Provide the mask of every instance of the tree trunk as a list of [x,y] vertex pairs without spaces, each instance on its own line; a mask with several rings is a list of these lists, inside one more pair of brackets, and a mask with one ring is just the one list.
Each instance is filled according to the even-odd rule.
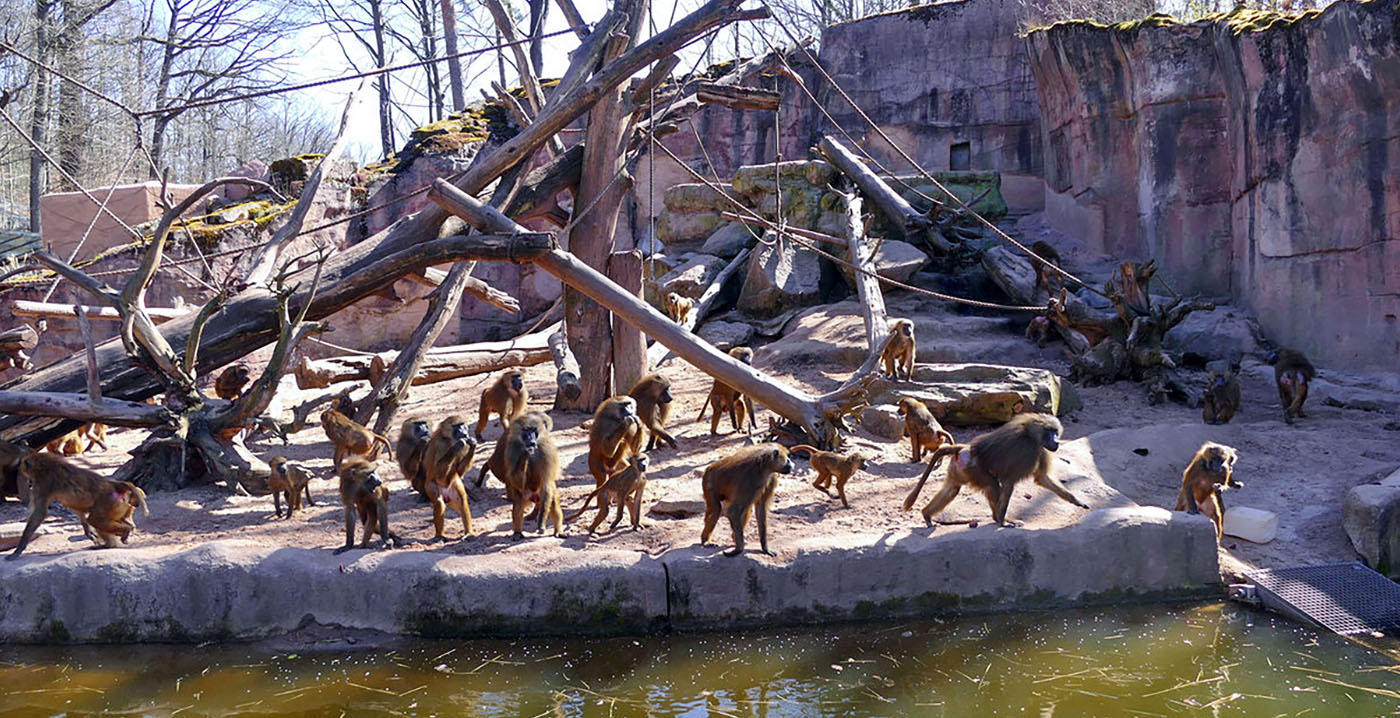
[[[384,73],[376,79],[379,102],[378,106],[382,157],[388,157],[395,152],[392,112],[390,73]],[[382,8],[382,0],[369,0],[374,38],[374,58],[379,68],[387,66],[387,58],[384,39],[385,29]]]
[[[33,67],[34,94],[30,128],[30,134],[37,147],[43,147],[47,144],[47,130],[49,123],[51,77],[42,67]],[[45,160],[38,148],[30,149],[29,174],[29,194],[30,232],[41,232],[41,208],[40,199],[46,190],[46,169]],[[50,15],[53,7],[51,0],[35,0],[35,52],[37,61],[47,64],[52,62],[53,50],[52,29],[50,25]]]
[[[632,325],[623,321],[613,321],[611,329],[612,336],[613,384],[616,393],[628,392],[646,372],[646,338]],[[612,281],[641,299],[643,290],[643,260],[640,250],[612,253],[608,263],[607,274]]]
[[846,231],[849,244],[849,258],[854,266],[867,272],[855,271],[855,280],[868,340],[868,345],[872,350],[882,345],[889,334],[888,318],[871,251],[865,239],[861,214],[861,199],[853,192],[841,195],[845,209]]
[[549,7],[549,0],[529,0],[530,20],[529,34],[530,38],[529,52],[535,75],[540,78],[544,74],[542,38]]
[[924,236],[937,250],[949,252],[955,248],[940,233],[933,229],[931,221],[924,215],[916,210],[837,140],[826,134],[818,144],[818,150],[823,157],[854,182],[864,195],[868,198],[898,227],[902,229],[906,236]]
[[440,0],[440,4],[443,24],[445,49],[449,57],[448,64],[449,79],[452,95],[452,112],[461,111],[465,106],[465,97],[460,59],[455,56],[459,53],[457,41],[457,29],[454,0]]
[[556,380],[557,388],[553,407],[556,411],[565,409],[583,393],[579,379],[580,370],[579,365],[568,345],[566,324],[561,322],[558,327],[549,337],[549,345],[551,356],[556,367]]

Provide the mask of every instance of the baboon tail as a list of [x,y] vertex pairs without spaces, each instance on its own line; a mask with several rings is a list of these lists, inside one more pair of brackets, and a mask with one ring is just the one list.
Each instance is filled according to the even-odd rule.
[[710,402],[708,398],[702,405],[701,411],[695,420],[695,422],[701,421],[704,417],[706,412],[710,407]]
[[943,443],[949,445],[956,444],[955,440],[951,434],[945,430],[941,430],[937,432]]
[[933,453],[925,470],[915,486],[907,496],[903,504],[902,510],[907,512],[912,509],[920,493],[932,471],[941,463],[942,457],[958,453],[963,447],[959,445],[941,447]]
[[149,516],[150,512],[147,503],[145,492],[140,488],[129,482],[121,482],[129,489],[131,494],[136,497],[136,505],[141,511],[144,516]]
[[603,487],[601,485],[587,497],[582,507],[574,513],[565,518],[565,522],[572,522],[581,516],[588,508],[593,499],[601,493]]
[[818,451],[814,446],[798,444],[789,449],[789,453],[793,453],[803,451],[807,452],[809,456],[814,456]]
[[393,453],[392,446],[388,439],[382,435],[371,432],[371,433],[374,438],[374,443],[382,443],[390,459],[393,458]]

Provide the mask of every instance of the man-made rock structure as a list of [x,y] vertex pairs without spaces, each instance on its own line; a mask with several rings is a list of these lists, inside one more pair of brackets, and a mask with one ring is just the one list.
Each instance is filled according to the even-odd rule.
[[1347,493],[1344,505],[1343,525],[1352,544],[1367,564],[1376,570],[1395,578],[1400,578],[1400,469],[1379,483],[1355,486]]
[[1088,238],[1091,247],[1122,257],[1154,258],[1180,290],[1237,297],[1257,315],[1267,338],[1302,349],[1318,364],[1357,369],[1390,366],[1400,354],[1400,88],[1400,11],[1393,2],[1336,2],[1326,9],[1294,15],[1241,11],[1186,25],[1162,16],[1112,27],[1073,21],[1030,33],[1026,42],[1038,89],[1044,138],[1047,211],[1062,230]]

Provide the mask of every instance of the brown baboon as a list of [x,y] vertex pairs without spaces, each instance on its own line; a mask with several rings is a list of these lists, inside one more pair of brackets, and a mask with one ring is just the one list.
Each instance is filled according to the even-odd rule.
[[589,446],[588,465],[596,486],[601,486],[611,474],[622,469],[626,464],[627,458],[640,452],[644,431],[637,409],[638,401],[630,396],[614,396],[604,401],[595,412],[589,434]]
[[946,507],[957,495],[962,486],[969,485],[983,493],[992,509],[994,520],[1000,525],[1006,525],[1006,514],[1016,483],[1031,474],[1036,482],[1066,501],[1082,508],[1090,507],[1049,476],[1052,459],[1051,452],[1058,448],[1062,426],[1056,417],[1043,414],[1020,414],[997,429],[974,438],[971,443],[947,445],[934,452],[918,483],[904,501],[903,510],[908,512],[912,508],[927,478],[946,455],[951,457],[943,487],[921,511],[927,526],[933,525],[932,517]]
[[409,481],[412,488],[422,496],[426,496],[426,473],[423,461],[424,453],[428,445],[431,430],[428,422],[420,417],[413,417],[404,421],[401,425],[396,447],[397,458],[403,477]]
[[[707,409],[714,408],[711,423],[711,434],[716,435],[722,412],[728,412],[735,432],[747,430],[750,434],[757,428],[752,399],[730,386],[716,379],[696,421],[702,420]],[[728,350],[729,355],[746,364],[752,364],[753,351],[746,347],[735,347]]]
[[1050,318],[1044,314],[1031,319],[1027,326],[1024,334],[1026,339],[1033,341],[1040,347],[1044,347],[1050,340],[1050,330],[1052,326]]
[[945,430],[923,402],[909,397],[900,398],[898,412],[905,420],[905,435],[909,437],[911,444],[911,462],[919,462],[924,451],[937,451],[944,443],[951,444],[955,442],[950,433]]
[[363,527],[360,548],[367,548],[372,537],[377,531],[385,548],[391,548],[403,542],[388,528],[388,508],[389,490],[378,477],[376,464],[360,455],[352,455],[347,457],[337,471],[339,478],[339,491],[345,514],[345,544],[332,553],[339,554],[354,547],[354,538],[357,515]]
[[732,526],[734,548],[723,554],[731,557],[740,555],[744,549],[743,530],[752,511],[757,508],[757,523],[762,554],[775,555],[768,549],[767,520],[778,481],[777,473],[790,474],[794,470],[787,449],[777,444],[769,443],[742,448],[730,455],[714,462],[705,469],[702,476],[702,490],[705,503],[704,525],[701,536],[701,544],[706,545],[722,513],[727,516]]
[[301,501],[303,493],[308,506],[314,506],[309,490],[310,473],[301,465],[290,462],[278,454],[268,462],[270,469],[268,485],[273,497],[276,517],[282,518],[281,499],[284,495],[287,502],[286,518],[291,518],[294,511],[302,508]]
[[321,414],[321,424],[328,438],[334,445],[333,464],[337,471],[346,457],[350,455],[359,455],[373,462],[377,459],[380,443],[387,450],[391,451],[389,441],[382,435],[375,433],[337,410],[327,410]]
[[1309,383],[1316,375],[1316,370],[1303,353],[1287,348],[1280,348],[1270,356],[1269,363],[1274,366],[1276,382],[1286,423],[1292,424],[1294,417],[1305,417],[1303,406],[1308,394]]
[[1189,513],[1205,513],[1215,525],[1218,540],[1223,534],[1224,505],[1220,493],[1230,487],[1238,488],[1244,485],[1233,478],[1233,467],[1238,457],[1236,449],[1212,442],[1206,442],[1197,452],[1184,472],[1175,510],[1185,510]]
[[98,422],[91,422],[83,424],[71,431],[47,443],[45,448],[52,453],[60,453],[66,456],[80,455],[91,450],[95,444],[105,452],[108,448],[106,441],[106,425]]
[[650,451],[656,447],[658,440],[663,441],[673,449],[677,449],[677,444],[673,436],[663,428],[671,410],[672,397],[670,390],[670,381],[658,373],[652,373],[641,378],[632,388],[628,395],[636,401],[638,416],[642,423],[649,431],[649,435],[646,450]]
[[356,409],[354,400],[351,397],[349,388],[343,392],[339,394],[333,399],[334,405],[334,409],[347,417],[354,417]]
[[478,421],[474,433],[479,442],[482,438],[482,432],[489,422],[492,413],[499,414],[498,421],[503,432],[511,421],[525,412],[529,394],[523,382],[523,372],[517,368],[512,368],[501,374],[481,395]]
[[469,431],[465,420],[461,416],[452,415],[443,420],[435,430],[424,452],[422,462],[426,477],[426,493],[433,507],[434,541],[445,540],[443,532],[446,507],[452,507],[462,518],[465,538],[471,538],[471,518],[468,497],[460,479],[470,470],[477,445]]
[[626,514],[631,513],[631,526],[634,531],[640,529],[641,506],[647,481],[645,475],[648,464],[648,456],[644,453],[632,456],[627,466],[609,477],[605,483],[597,488],[588,496],[580,509],[564,520],[570,522],[575,520],[586,511],[594,497],[599,497],[599,511],[589,528],[589,534],[592,535],[607,517],[614,499],[618,505],[618,515],[609,528],[609,532],[615,530]]
[[1208,424],[1221,424],[1228,423],[1238,411],[1241,405],[1241,390],[1238,376],[1239,366],[1238,362],[1226,362],[1220,361],[1208,366],[1209,374],[1208,385],[1203,397],[1202,411],[1203,421]]
[[145,493],[129,482],[113,482],[92,471],[72,464],[59,456],[36,452],[24,456],[19,463],[19,481],[28,486],[30,513],[18,544],[7,560],[17,559],[30,542],[39,525],[46,516],[51,502],[57,501],[77,514],[86,534],[90,536],[89,526],[99,534],[94,539],[100,546],[114,547],[118,538],[125,539],[134,523],[130,521],[132,505],[145,509]]
[[916,347],[913,322],[907,319],[893,319],[889,326],[891,335],[881,355],[886,375],[897,378],[911,379],[916,359]]
[[683,296],[675,292],[669,292],[666,296],[664,304],[667,315],[677,324],[683,324],[688,315],[694,310],[695,304],[694,300]]
[[243,388],[251,381],[251,373],[249,367],[243,364],[235,364],[224,369],[218,376],[214,385],[215,394],[219,398],[232,401],[237,399],[242,394]]
[[533,503],[540,505],[538,531],[543,534],[546,518],[554,523],[554,536],[562,536],[562,515],[557,488],[559,466],[557,449],[551,436],[552,422],[549,416],[540,412],[528,412],[510,423],[506,434],[500,439],[487,463],[493,473],[506,484],[508,498],[512,503],[512,539],[523,539],[522,526],[528,504]]
[[[1046,267],[1044,263],[1032,260],[1035,276],[1034,292],[1038,293],[1041,289],[1045,289],[1048,293],[1053,294],[1063,288],[1063,280],[1060,274]],[[1061,258],[1057,250],[1051,245],[1044,241],[1035,241],[1030,248],[1032,252],[1047,262],[1057,267],[1061,266]]]
[[6,498],[12,496],[23,501],[28,494],[19,478],[19,465],[21,460],[32,451],[23,445],[0,441],[0,503],[4,503]]
[[831,484],[834,478],[838,495],[844,508],[850,508],[844,489],[846,482],[859,470],[868,470],[868,460],[861,452],[855,452],[845,455],[820,450],[808,445],[798,445],[791,448],[790,452],[806,451],[810,456],[810,465],[817,475],[812,485],[830,497]]

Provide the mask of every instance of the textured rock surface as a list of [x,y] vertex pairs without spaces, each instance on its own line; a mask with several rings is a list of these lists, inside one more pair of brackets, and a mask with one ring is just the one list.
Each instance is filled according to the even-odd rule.
[[[917,273],[928,260],[928,256],[925,252],[910,244],[899,240],[885,239],[880,245],[874,257],[876,273],[880,276],[907,284],[916,272]],[[847,280],[854,287],[854,271],[847,267],[841,266]]]
[[1400,345],[1400,173],[1400,10],[1389,2],[1345,2],[1298,16],[1283,17],[1246,13],[1212,23],[1181,24],[1154,21],[1124,28],[1065,22],[1030,35],[1027,44],[1038,87],[1045,142],[1047,209],[1060,226],[1099,240],[1097,248],[1124,257],[1155,256],[1179,289],[1237,296],[1256,315],[1267,338],[1302,349],[1321,364],[1354,369],[1393,367]]
[[700,327],[697,332],[698,336],[713,345],[726,351],[730,348],[738,346],[746,346],[752,340],[754,333],[753,327],[746,323],[722,321],[709,321]]
[[774,242],[758,248],[749,260],[743,286],[736,306],[743,312],[758,317],[773,317],[791,309],[814,305],[819,302],[822,283],[823,264],[820,256],[791,242]]
[[897,404],[880,404],[879,405],[869,406],[862,410],[860,417],[861,426],[874,435],[889,440],[897,440],[901,438],[905,428],[903,418],[899,416]]
[[1400,485],[1373,485],[1356,486],[1347,492],[1343,508],[1343,525],[1351,542],[1366,563],[1373,568],[1394,578],[1400,578]]
[[1061,378],[1048,370],[987,364],[918,364],[915,368],[912,381],[897,381],[881,376],[869,385],[871,403],[896,403],[901,397],[912,397],[921,400],[942,423],[954,425],[978,425],[999,424],[1024,411],[1058,414],[1071,407],[1061,408]]
[[707,254],[698,254],[691,256],[682,264],[658,280],[663,295],[673,291],[685,297],[698,298],[713,280],[716,275],[726,264],[726,260]]
[[1256,337],[1256,323],[1241,311],[1228,307],[1218,307],[1214,310],[1191,312],[1183,322],[1167,332],[1163,341],[1167,348],[1204,361],[1240,358],[1254,354],[1260,350]]
[[706,240],[701,249],[703,253],[728,259],[733,257],[745,248],[749,247],[756,243],[756,236],[740,222],[728,222],[712,233]]

